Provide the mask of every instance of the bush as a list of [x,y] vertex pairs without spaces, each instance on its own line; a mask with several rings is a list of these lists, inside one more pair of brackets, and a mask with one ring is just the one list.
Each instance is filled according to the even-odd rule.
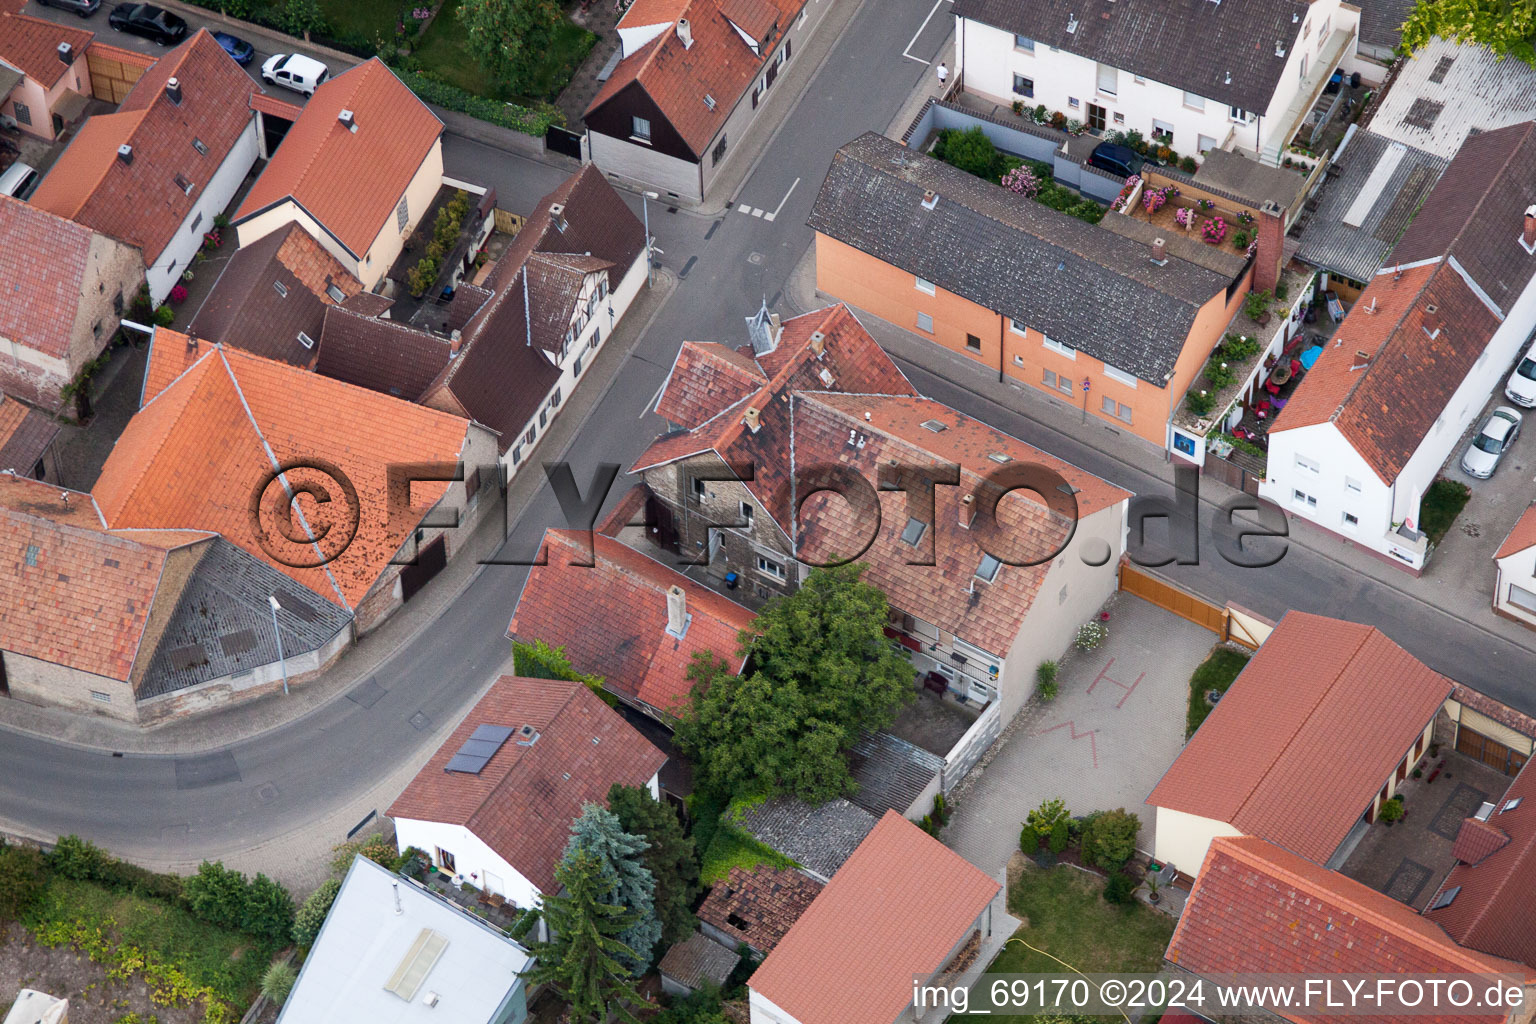
[[186,879],[183,885],[184,902],[195,916],[213,925],[234,930],[242,927],[246,913],[248,883],[242,873],[224,867],[222,863],[205,861],[200,864],[197,874]]
[[948,129],[941,131],[933,153],[935,157],[975,176],[994,181],[1002,174],[1001,155],[990,139],[979,126],[964,130]]
[[1040,837],[1038,832],[1027,823],[1021,830],[1019,843],[1021,851],[1027,856],[1032,856],[1038,851],[1040,844]]
[[1233,243],[1235,248],[1245,249],[1249,243],[1250,239],[1248,231],[1240,229],[1233,233]]
[[1062,799],[1049,799],[1027,814],[1025,824],[1031,827],[1042,837],[1048,837],[1059,823],[1063,825],[1070,819],[1070,813]]
[[1185,155],[1180,161],[1180,167],[1184,172],[1192,174],[1196,172],[1198,168],[1197,163],[1193,156]]
[[68,835],[59,838],[48,861],[55,873],[70,880],[95,882],[117,891],[131,891],[146,897],[176,903],[182,895],[182,879],[177,875],[152,872],[140,866],[116,859],[95,845],[74,835]]
[[1095,816],[1086,824],[1082,838],[1082,854],[1084,862],[1112,872],[1123,866],[1135,854],[1135,844],[1139,829],[1139,818],[1121,808]]
[[242,930],[278,941],[286,941],[294,927],[295,913],[292,897],[284,887],[263,874],[258,874],[251,882],[245,896],[245,906],[242,918]]
[[1256,320],[1268,310],[1272,299],[1271,293],[1266,290],[1257,292],[1249,292],[1244,301],[1244,313],[1249,319]]
[[1042,661],[1037,668],[1037,691],[1043,700],[1050,701],[1056,697],[1058,692],[1057,674],[1059,665],[1053,660]]
[[296,912],[291,934],[294,942],[302,949],[307,949],[313,944],[336,897],[340,890],[341,880],[331,877],[305,899]]
[[1054,824],[1049,835],[1048,846],[1053,854],[1059,855],[1070,845],[1070,831],[1068,819],[1062,818]]
[[48,882],[48,865],[45,856],[35,848],[12,845],[0,845],[0,923],[20,918],[29,910],[41,895]]
[[108,858],[105,852],[93,844],[74,835],[59,837],[50,859],[55,872],[66,878],[79,881],[97,880]]
[[1107,636],[1108,629],[1101,622],[1091,621],[1080,626],[1077,631],[1074,642],[1077,648],[1084,651],[1091,650],[1099,646]]
[[1103,894],[1106,901],[1118,905],[1130,904],[1134,899],[1134,893],[1137,886],[1135,879],[1123,872],[1117,871],[1107,878]]
[[1198,417],[1203,417],[1211,412],[1215,402],[1214,396],[1204,391],[1196,390],[1191,390],[1186,397],[1186,405],[1190,412]]
[[1401,820],[1405,813],[1404,804],[1401,796],[1395,796],[1382,804],[1379,815],[1382,821],[1390,823]]
[[163,304],[155,308],[153,316],[155,325],[163,327],[168,327],[174,322],[175,316],[175,311],[169,304]]
[[497,101],[475,95],[422,73],[402,67],[393,67],[394,72],[421,100],[529,135],[542,138],[550,125],[566,125],[566,118],[559,108],[547,103],[540,103],[531,108]]
[[262,978],[260,990],[261,994],[273,1003],[280,1005],[285,1003],[297,979],[297,974],[290,964],[283,962],[274,962],[267,969]]

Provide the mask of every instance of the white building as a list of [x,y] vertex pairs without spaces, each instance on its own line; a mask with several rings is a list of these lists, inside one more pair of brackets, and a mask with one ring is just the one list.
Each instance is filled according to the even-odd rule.
[[1423,569],[1432,545],[1420,529],[1420,501],[1448,459],[1458,455],[1461,437],[1529,339],[1536,322],[1536,290],[1529,287],[1536,264],[1536,124],[1530,122],[1469,137],[1393,251],[1391,264],[1378,272],[1270,429],[1266,477],[1259,496],[1417,574]]
[[1536,629],[1536,504],[1532,504],[1519,518],[1494,557],[1496,568],[1496,582],[1493,598],[1493,608],[1496,613]]
[[582,683],[504,676],[491,687],[386,812],[394,820],[399,850],[414,847],[424,852],[438,870],[523,908],[539,905],[542,894],[557,890],[555,871],[569,839],[569,827],[587,803],[604,804],[611,785],[645,786],[659,800],[659,772],[667,757]]
[[957,77],[965,90],[1003,104],[1042,105],[1098,130],[1135,131],[1180,153],[1194,155],[1217,148],[1244,152],[1276,165],[1340,63],[1355,52],[1359,11],[1337,0],[1248,0],[1223,4],[1201,0],[956,0]]

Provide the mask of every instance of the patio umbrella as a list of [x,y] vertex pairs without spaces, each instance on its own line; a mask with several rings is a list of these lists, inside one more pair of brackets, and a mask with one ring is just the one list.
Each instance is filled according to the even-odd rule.
[[1305,369],[1310,370],[1320,357],[1323,351],[1322,347],[1314,345],[1301,353],[1299,358],[1302,365]]

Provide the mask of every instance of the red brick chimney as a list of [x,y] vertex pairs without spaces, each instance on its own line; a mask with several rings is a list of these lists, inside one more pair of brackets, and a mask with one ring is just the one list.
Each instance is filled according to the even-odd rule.
[[1523,220],[1522,244],[1529,251],[1536,251],[1536,206],[1531,206],[1526,209]]
[[1285,211],[1272,201],[1267,201],[1259,210],[1256,238],[1257,246],[1255,257],[1253,291],[1273,291],[1279,281],[1282,267],[1285,231],[1284,218]]
[[1153,240],[1151,247],[1152,251],[1151,259],[1154,264],[1163,265],[1166,261],[1166,241],[1163,237],[1158,237]]
[[958,525],[963,528],[969,529],[974,521],[975,513],[974,494],[967,493],[961,497],[959,510]]

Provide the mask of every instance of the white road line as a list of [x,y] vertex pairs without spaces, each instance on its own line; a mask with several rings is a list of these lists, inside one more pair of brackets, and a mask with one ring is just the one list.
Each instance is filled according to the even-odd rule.
[[769,212],[764,215],[763,219],[768,222],[774,221],[776,217],[776,213],[772,212]]
[[765,211],[761,209],[753,209],[752,214],[753,217],[760,218],[764,215]]
[[903,52],[903,56],[926,65],[932,62],[915,56],[910,52],[912,47],[925,29],[933,16],[942,4],[952,0],[936,0],[933,7]]
[[782,210],[789,197],[793,192],[801,179],[797,177],[785,194],[778,205],[768,219],[772,219],[778,215]]
[[753,207],[744,205],[738,208],[745,215],[752,216],[756,212]]

